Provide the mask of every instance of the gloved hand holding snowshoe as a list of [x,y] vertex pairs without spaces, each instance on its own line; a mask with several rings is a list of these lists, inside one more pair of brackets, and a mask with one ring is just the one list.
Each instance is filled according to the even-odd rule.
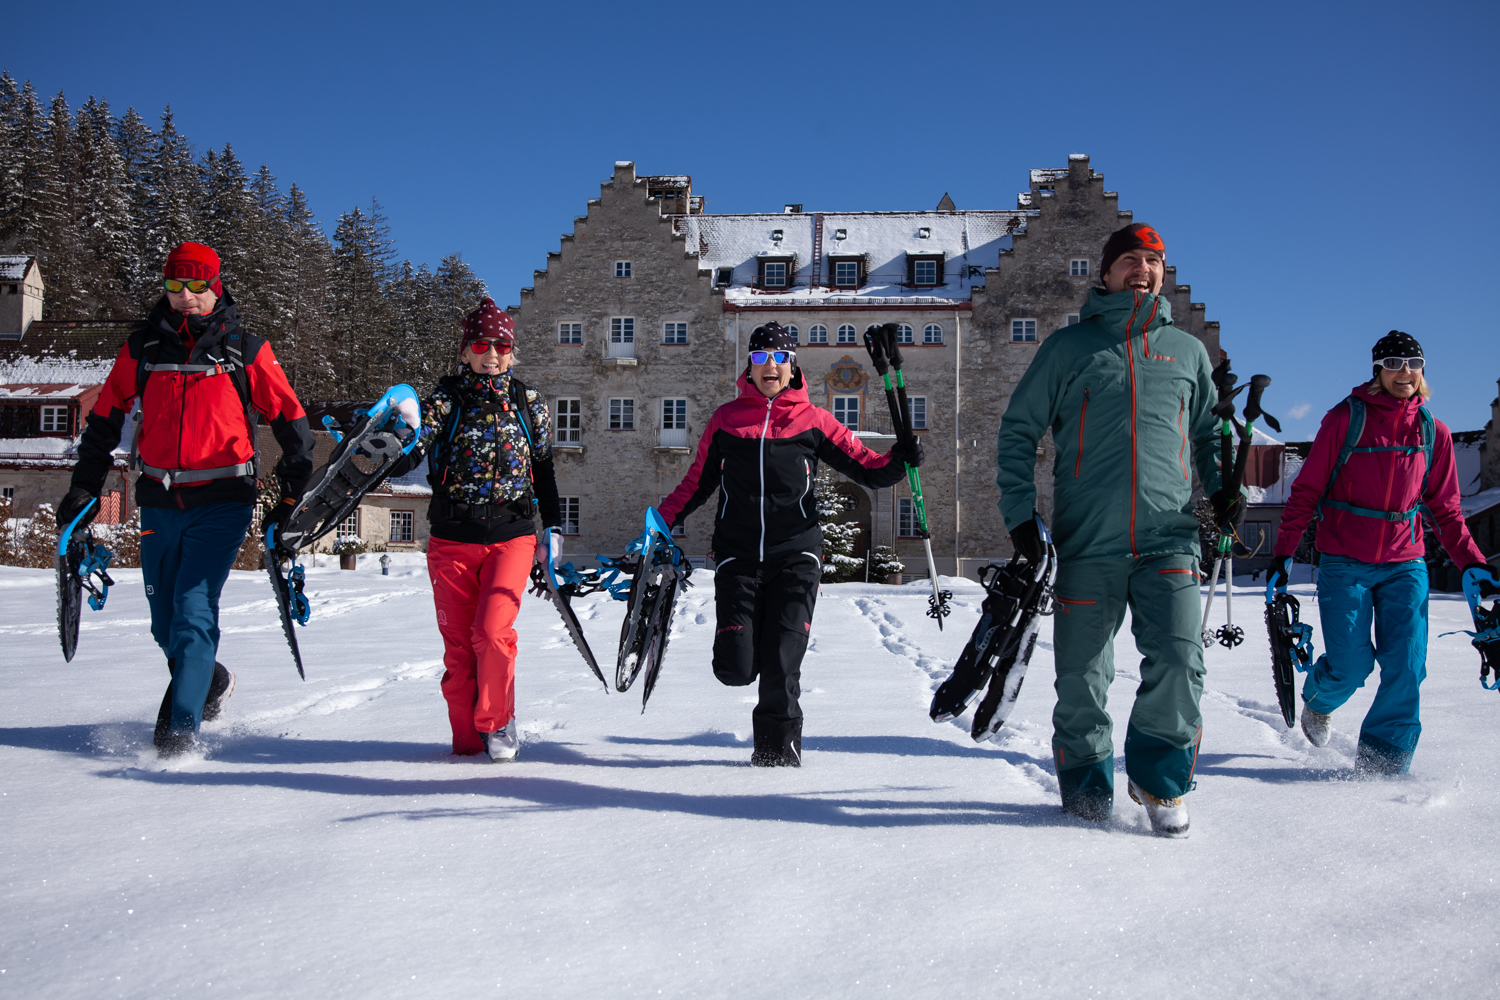
[[1047,553],[1038,526],[1037,515],[1033,512],[1033,517],[1018,525],[1010,534],[1014,549],[1033,565],[1039,565]]
[[536,549],[535,562],[554,567],[558,566],[562,552],[562,537],[560,529],[556,527],[548,527],[541,532]]
[[1244,520],[1246,506],[1244,494],[1242,490],[1231,496],[1222,487],[1209,498],[1213,508],[1215,524],[1221,533],[1228,535],[1236,535]]
[[1290,583],[1290,572],[1293,559],[1290,555],[1273,560],[1268,568],[1267,583],[1268,592],[1285,587]]
[[1478,594],[1483,599],[1487,599],[1492,596],[1500,595],[1500,576],[1495,569],[1484,563],[1474,563],[1465,568],[1463,574],[1463,581],[1466,591],[1471,591]]
[[[75,486],[70,489],[57,507],[57,521],[59,528],[64,528],[93,501],[97,500],[96,496],[85,488]],[[94,518],[98,511],[98,505],[94,504],[79,522],[78,528],[86,527]]]
[[900,461],[913,468],[919,468],[923,463],[925,456],[920,438],[913,436],[908,442],[899,442],[892,446],[889,453],[893,460]]
[[267,512],[265,520],[267,524],[274,524],[276,528],[275,537],[279,539],[283,533],[290,518],[299,500],[299,496],[291,495],[285,495]]

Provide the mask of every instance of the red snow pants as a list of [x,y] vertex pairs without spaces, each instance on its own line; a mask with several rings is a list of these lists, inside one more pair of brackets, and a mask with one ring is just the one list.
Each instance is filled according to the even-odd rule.
[[514,683],[517,637],[514,625],[533,562],[536,543],[535,536],[528,534],[495,544],[469,544],[431,537],[427,555],[439,629],[445,645],[442,691],[447,703],[455,755],[476,755],[485,749],[480,733],[491,733],[505,726],[514,717],[515,699]]

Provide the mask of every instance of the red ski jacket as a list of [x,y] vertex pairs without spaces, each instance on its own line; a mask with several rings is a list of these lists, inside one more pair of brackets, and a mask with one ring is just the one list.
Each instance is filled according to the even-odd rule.
[[[140,461],[149,468],[137,480],[136,499],[139,506],[188,508],[226,502],[255,503],[257,476],[249,474],[163,485],[163,477],[150,469],[171,474],[246,466],[256,457],[253,432],[235,380],[228,371],[233,365],[231,347],[238,344],[247,379],[251,408],[268,422],[284,454],[277,468],[285,494],[299,496],[311,474],[313,441],[307,418],[265,338],[245,334],[232,300],[226,293],[207,317],[187,317],[171,310],[164,297],[121,348],[82,435],[71,484],[98,494],[112,464],[111,452],[119,445],[126,416],[137,396],[142,364],[157,366],[145,380],[136,440]],[[208,367],[207,371],[180,371],[177,367]]]
[[[1359,385],[1350,392],[1363,401],[1367,412],[1359,447],[1416,447],[1415,453],[1384,451],[1352,454],[1336,476],[1328,499],[1376,511],[1404,512],[1422,503],[1432,512],[1442,546],[1459,567],[1486,561],[1469,534],[1462,515],[1451,433],[1446,425],[1436,420],[1430,476],[1421,450],[1420,396],[1402,401]],[[1425,549],[1421,518],[1397,522],[1358,514],[1325,505],[1315,538],[1318,551],[1367,563],[1407,561],[1424,557]],[[1298,474],[1283,513],[1274,556],[1292,556],[1316,514],[1345,440],[1351,416],[1349,405],[1343,401],[1325,414],[1309,455]],[[1424,475],[1428,478],[1426,492],[1421,491]]]
[[673,526],[702,505],[716,489],[721,493],[711,548],[719,564],[733,557],[759,561],[800,552],[821,558],[822,542],[813,487],[820,460],[859,484],[871,488],[891,487],[905,475],[905,464],[869,450],[829,412],[811,404],[799,370],[789,387],[768,400],[742,373],[739,398],[716,409],[700,438],[694,463],[681,483],[658,508],[664,520]]

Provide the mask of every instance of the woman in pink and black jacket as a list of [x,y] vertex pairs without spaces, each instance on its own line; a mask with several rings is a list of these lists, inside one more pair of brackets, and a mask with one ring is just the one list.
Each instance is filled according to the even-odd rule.
[[1420,735],[1419,686],[1424,677],[1428,631],[1428,585],[1422,515],[1429,515],[1449,556],[1466,571],[1500,583],[1468,533],[1462,516],[1451,434],[1423,405],[1429,394],[1421,345],[1408,334],[1393,330],[1373,347],[1374,376],[1325,415],[1309,456],[1295,481],[1281,522],[1269,583],[1283,586],[1288,579],[1291,560],[1307,527],[1317,518],[1316,548],[1320,551],[1318,597],[1325,653],[1310,667],[1304,687],[1301,726],[1311,744],[1322,747],[1329,741],[1331,714],[1362,686],[1378,661],[1380,684],[1359,736],[1355,771],[1377,775],[1407,772]]
[[685,478],[659,508],[662,518],[674,527],[718,490],[713,539],[717,628],[713,654],[713,673],[727,686],[747,686],[759,676],[759,702],[752,715],[754,741],[753,766],[801,766],[800,665],[806,650],[822,569],[822,542],[813,485],[820,460],[863,487],[889,488],[904,476],[907,463],[918,467],[923,459],[919,440],[907,451],[896,446],[884,457],[865,448],[832,414],[811,404],[795,356],[796,338],[776,322],[756,328],[750,339],[748,364],[739,381],[740,397],[716,409],[699,441],[695,461]]

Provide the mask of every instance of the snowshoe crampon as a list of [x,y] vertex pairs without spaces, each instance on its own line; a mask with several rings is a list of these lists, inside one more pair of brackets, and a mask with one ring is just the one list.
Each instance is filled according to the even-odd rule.
[[627,610],[622,626],[616,673],[616,690],[627,692],[639,675],[645,673],[642,704],[643,712],[658,679],[667,645],[676,598],[689,583],[691,567],[682,552],[671,540],[670,529],[654,508],[648,508],[643,535],[630,546],[625,558],[614,563],[615,568],[628,569],[633,577],[627,600]]
[[66,662],[71,662],[76,652],[84,590],[89,593],[88,604],[95,610],[102,610],[113,582],[106,571],[114,554],[103,545],[94,541],[91,531],[86,530],[81,536],[76,530],[80,520],[98,501],[94,498],[60,533],[55,563],[57,578],[57,605],[60,642]]
[[1035,645],[1041,617],[1051,614],[1058,563],[1055,550],[1045,525],[1038,519],[1046,555],[1035,565],[1017,554],[1008,564],[990,564],[981,573],[986,592],[980,618],[951,675],[936,691],[928,714],[936,723],[960,716],[985,686],[989,687],[976,713],[971,735],[977,743],[994,737],[1015,705]]
[[275,594],[281,625],[292,653],[299,677],[306,679],[293,624],[305,626],[310,616],[310,605],[304,594],[304,568],[296,562],[295,552],[289,552],[282,547],[276,536],[276,524],[272,523],[266,527],[264,560]]
[[1278,702],[1286,726],[1291,729],[1296,723],[1296,705],[1295,672],[1308,670],[1314,654],[1311,625],[1300,622],[1300,602],[1283,589],[1274,591],[1268,585],[1265,617],[1273,664],[1273,676]]
[[1461,630],[1471,636],[1472,644],[1481,656],[1481,669],[1480,678],[1482,686],[1490,690],[1500,689],[1500,593],[1487,580],[1473,579],[1466,572],[1463,589],[1472,614],[1475,631]]
[[[531,591],[534,595],[547,598],[559,612],[570,638],[606,691],[609,686],[585,637],[581,624],[570,606],[572,597],[604,588],[599,583],[599,571],[592,571],[592,581],[570,563],[556,569],[545,561],[533,565],[531,576]],[[559,582],[559,573],[563,579]]]

